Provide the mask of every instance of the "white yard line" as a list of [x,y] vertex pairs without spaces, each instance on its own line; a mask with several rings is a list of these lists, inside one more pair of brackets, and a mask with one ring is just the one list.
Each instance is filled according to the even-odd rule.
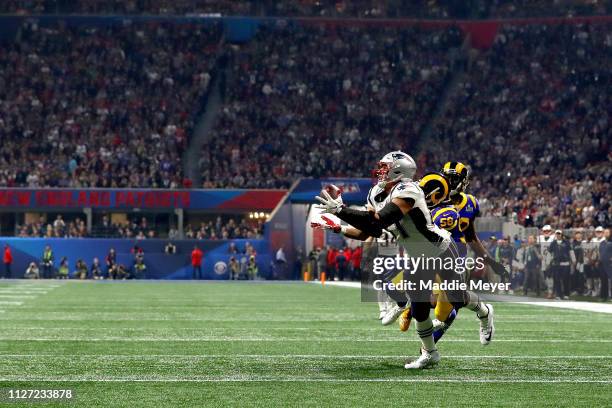
[[337,378],[316,378],[287,376],[289,377],[226,376],[197,378],[165,377],[99,377],[95,376],[61,377],[40,377],[36,376],[20,377],[0,377],[0,382],[30,381],[35,382],[141,382],[176,383],[185,382],[190,383],[259,382],[296,382],[365,383],[369,382],[374,383],[384,382],[395,383],[441,383],[558,383],[565,383],[569,384],[576,383],[611,384],[612,380],[599,380],[584,378],[535,379],[526,379],[522,378],[512,379],[467,379],[463,377],[451,378],[428,377],[372,378],[359,378],[355,379]]
[[27,294],[28,295],[18,294],[6,294],[0,293],[0,298],[5,299],[33,299],[37,297],[38,296]]
[[[402,356],[392,355],[343,355],[321,354],[293,354],[277,355],[255,354],[195,354],[191,355],[187,354],[76,354],[68,355],[46,354],[0,354],[0,359],[7,358],[43,358],[66,359],[73,360],[77,358],[96,358],[108,360],[143,359],[174,358],[183,359],[202,358],[200,359],[215,358],[240,358],[263,359],[331,359],[402,359]],[[443,359],[469,360],[476,359],[529,360],[588,359],[612,359],[612,355],[564,355],[554,356],[550,355],[538,356],[533,355],[529,356],[477,355],[443,355]]]
[[[353,337],[331,338],[289,338],[283,337],[261,338],[248,338],[217,336],[211,337],[194,337],[188,338],[182,337],[178,338],[164,337],[126,337],[110,336],[106,338],[66,337],[51,338],[45,337],[0,337],[0,341],[39,341],[43,342],[54,341],[102,342],[112,341],[135,342],[217,342],[221,341],[226,342],[230,341],[237,342],[302,342],[306,341],[327,342],[404,342],[399,338],[386,338],[359,339]],[[516,337],[518,338],[495,339],[494,342],[525,343],[576,343],[577,341],[591,343],[612,343],[612,339],[527,339]],[[474,343],[479,343],[478,339],[467,339],[445,338],[443,342]]]
[[17,301],[0,301],[0,305],[14,305],[19,306],[23,304],[23,302]]

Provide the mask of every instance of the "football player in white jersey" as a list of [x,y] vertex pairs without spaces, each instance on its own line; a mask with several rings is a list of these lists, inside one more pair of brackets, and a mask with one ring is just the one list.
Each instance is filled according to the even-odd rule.
[[[407,300],[401,298],[395,300],[388,294],[384,291],[377,291],[379,310],[380,311],[379,318],[384,326],[393,324],[406,308]],[[389,231],[384,230],[382,235],[374,240],[377,246],[378,256],[394,258],[400,251],[394,234]],[[375,212],[381,208],[378,199],[385,192],[377,183],[368,192],[366,208],[371,212]]]
[[[333,197],[326,191],[316,198],[323,212],[333,214],[351,226],[335,226],[333,229],[351,238],[364,240],[371,236],[377,238],[383,235],[384,228],[393,233],[399,245],[409,252],[414,251],[416,256],[438,257],[444,259],[457,259],[458,253],[450,233],[433,224],[424,194],[418,183],[413,180],[416,170],[416,164],[410,156],[402,152],[397,151],[386,154],[379,163],[376,172],[380,193],[374,196],[374,211],[364,211],[352,209],[345,206],[340,195]],[[421,355],[415,360],[406,364],[405,369],[417,369],[430,367],[436,365],[440,359],[433,337],[433,325],[430,316],[430,291],[419,289],[409,293],[413,300],[411,304],[411,313],[416,322],[416,329],[422,343]],[[480,314],[481,325],[492,334],[493,326],[488,323],[488,309],[479,301],[477,296],[470,291],[447,291],[447,296],[454,302],[462,302],[466,308]],[[448,271],[437,270],[445,280],[456,280],[460,277],[452,272],[453,276],[448,276]],[[415,279],[419,278],[418,273],[411,276]]]

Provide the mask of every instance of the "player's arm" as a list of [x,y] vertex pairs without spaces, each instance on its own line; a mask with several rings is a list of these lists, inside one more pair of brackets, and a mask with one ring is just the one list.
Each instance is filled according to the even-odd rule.
[[369,236],[376,237],[380,237],[383,233],[383,229],[401,220],[405,214],[411,210],[414,204],[414,200],[409,198],[395,198],[379,211],[375,213],[370,211],[358,210],[349,208],[344,205],[340,197],[335,199],[330,196],[326,191],[323,191],[321,196],[316,197],[324,211],[328,213],[334,214],[339,218]]
[[464,233],[466,241],[470,247],[475,253],[479,257],[483,258],[484,263],[490,266],[493,271],[497,274],[504,276],[507,272],[503,265],[495,260],[488,252],[480,240],[476,232],[473,222],[470,222]]
[[348,238],[363,241],[367,240],[370,236],[362,231],[356,228],[349,226],[343,226],[336,222],[332,218],[322,215],[320,221],[311,222],[311,227],[317,229],[326,229],[338,234],[341,234]]

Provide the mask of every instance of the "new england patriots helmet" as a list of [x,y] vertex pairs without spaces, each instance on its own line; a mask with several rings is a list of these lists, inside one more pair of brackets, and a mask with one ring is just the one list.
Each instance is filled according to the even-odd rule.
[[417,167],[413,158],[409,155],[400,151],[394,151],[389,153],[388,153],[378,162],[377,167],[373,172],[375,177],[378,181],[378,186],[383,189],[390,183],[404,179],[412,180],[416,172]]

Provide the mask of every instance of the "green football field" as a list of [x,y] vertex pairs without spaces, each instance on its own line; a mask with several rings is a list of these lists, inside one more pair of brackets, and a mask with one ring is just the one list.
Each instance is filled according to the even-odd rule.
[[437,369],[412,372],[403,369],[405,360],[416,356],[420,346],[413,327],[401,334],[395,325],[383,328],[377,318],[376,304],[361,303],[358,289],[303,284],[233,283],[105,282],[0,282],[0,405],[18,406],[7,399],[9,389],[72,389],[75,396],[71,403],[61,402],[54,405],[150,407],[235,406],[432,406],[466,407],[529,406],[603,407],[612,405],[612,315],[505,303],[496,303],[496,339],[486,348],[478,342],[478,322],[470,312],[464,310],[438,347],[443,357]]

